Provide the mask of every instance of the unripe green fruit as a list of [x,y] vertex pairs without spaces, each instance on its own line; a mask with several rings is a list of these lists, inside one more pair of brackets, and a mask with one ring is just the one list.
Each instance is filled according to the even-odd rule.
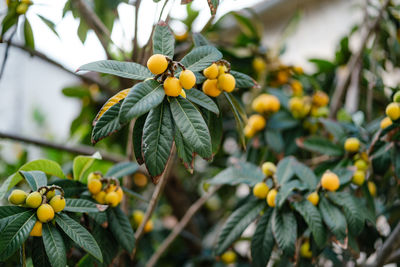
[[26,199],[26,205],[31,208],[37,208],[41,205],[42,201],[42,194],[38,193],[40,192],[35,191],[35,192],[30,193]]
[[18,189],[16,189],[12,191],[8,198],[8,200],[11,204],[18,205],[23,204],[25,201],[27,197],[27,193],[25,191]]
[[393,99],[393,101],[399,103],[400,101],[400,91],[398,91],[394,94]]
[[36,210],[37,217],[41,223],[46,223],[50,221],[54,218],[54,211],[51,205],[47,204],[43,204]]
[[62,211],[65,207],[66,203],[65,198],[59,195],[57,195],[52,198],[49,203],[53,209],[55,211],[53,212],[58,212]]

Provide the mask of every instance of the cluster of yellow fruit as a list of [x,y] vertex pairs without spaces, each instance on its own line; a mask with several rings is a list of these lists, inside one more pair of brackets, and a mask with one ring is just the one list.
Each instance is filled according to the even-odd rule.
[[[184,66],[178,63],[173,61],[167,57],[163,55],[159,54],[154,54],[149,58],[147,62],[147,66],[150,71],[151,72],[156,75],[168,74],[163,81],[163,85],[166,96],[176,97],[180,95],[186,99],[186,94],[184,89],[190,90],[196,83],[196,78],[193,72],[184,68]],[[176,65],[178,65],[183,69],[180,73],[179,78],[174,77],[173,68],[174,70]]]
[[393,102],[387,105],[385,112],[387,116],[383,119],[382,120],[380,124],[381,129],[384,129],[392,125],[392,123],[400,118],[400,91],[399,91],[395,93],[393,97]]
[[234,90],[236,85],[236,81],[233,75],[229,73],[229,70],[224,61],[219,61],[221,62],[214,63],[207,68],[203,70],[203,75],[208,79],[203,83],[202,88],[203,92],[207,95],[212,97],[216,97],[220,95],[224,91],[229,93]]
[[[267,203],[270,207],[275,207],[276,201],[275,201],[278,191],[276,188],[270,189],[266,183],[267,182],[259,182],[254,186],[253,191],[253,195],[258,198],[261,199],[266,199]],[[274,163],[270,162],[264,162],[262,166],[262,170],[265,175],[266,175],[267,179],[272,178],[275,174],[276,170],[276,166]]]
[[[142,222],[144,218],[144,212],[140,210],[134,210],[134,211],[132,214],[131,223],[133,227],[137,228]],[[154,224],[152,220],[150,218],[146,223],[144,227],[144,232],[147,233],[152,231],[154,227]]]
[[289,101],[289,108],[294,118],[300,119],[305,118],[308,114],[315,118],[322,117],[327,117],[329,110],[327,106],[329,102],[329,96],[325,92],[321,91],[317,91],[311,96],[294,95]]
[[252,102],[252,109],[257,112],[261,114],[254,114],[249,117],[248,122],[244,129],[244,133],[247,138],[251,138],[258,132],[264,129],[266,125],[266,121],[265,116],[268,116],[280,110],[280,101],[276,96],[268,94],[261,94],[255,98]]
[[[19,189],[13,190],[9,196],[8,200],[11,204],[18,205],[31,208],[36,209],[36,215],[38,220],[31,231],[30,236],[42,236],[42,223],[46,223],[54,219],[55,213],[62,211],[65,207],[66,203],[65,199],[63,196],[64,192],[60,187],[52,185],[54,186],[45,186],[41,187],[36,191],[29,193]],[[55,195],[55,190],[61,191],[61,195]]]
[[237,256],[235,252],[231,250],[229,250],[225,252],[221,255],[221,259],[223,263],[227,265],[236,262],[237,258]]
[[[112,178],[103,178],[101,173],[97,172],[89,173],[87,186],[89,191],[92,195],[92,198],[100,204],[106,204],[115,207],[122,201],[123,195],[123,191],[119,184],[119,180]],[[103,189],[103,184],[105,185]]]
[[352,153],[357,153],[354,157],[354,165],[356,168],[356,170],[353,175],[352,182],[357,185],[360,186],[365,182],[366,172],[367,171],[369,166],[369,162],[368,155],[364,152],[358,153],[361,145],[359,139],[354,137],[351,137],[346,139],[344,146],[344,148],[347,152]]

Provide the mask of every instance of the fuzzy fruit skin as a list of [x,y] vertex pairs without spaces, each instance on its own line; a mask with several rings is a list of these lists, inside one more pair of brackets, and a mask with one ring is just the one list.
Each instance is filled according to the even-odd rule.
[[358,159],[355,163],[354,165],[356,166],[357,170],[359,170],[364,171],[368,169],[368,163],[362,159]]
[[375,197],[376,195],[377,188],[376,187],[375,183],[371,181],[368,181],[368,188],[371,195],[371,196]]
[[392,121],[389,117],[385,117],[385,118],[381,120],[380,124],[380,128],[383,129],[387,128],[388,127],[391,125],[392,125],[393,122]]
[[139,225],[142,221],[144,217],[144,215],[143,211],[139,210],[136,210],[134,211],[132,216],[134,221],[136,225]]
[[359,186],[360,186],[364,183],[365,179],[365,172],[361,170],[357,170],[354,174],[352,180],[353,183]]
[[147,176],[140,172],[136,172],[138,173],[135,173],[133,179],[135,184],[140,187],[143,187],[147,185]]
[[235,262],[236,262],[236,257],[237,259],[236,253],[230,250],[228,251],[227,251],[221,255],[221,259],[224,264],[231,264]]
[[38,221],[36,221],[33,228],[30,233],[30,237],[31,236],[41,237],[42,235],[42,222]]
[[53,209],[51,205],[47,204],[43,204],[38,208],[36,213],[38,218],[40,222],[45,223],[49,222],[50,221],[54,218],[54,214],[55,214]]
[[102,184],[100,180],[96,179],[93,179],[89,181],[87,187],[88,185],[88,189],[90,193],[94,195],[98,194],[101,190],[102,188]]
[[179,96],[182,90],[182,87],[179,81],[180,80],[175,77],[167,77],[164,82],[164,90],[166,95],[168,96],[175,97]]
[[105,202],[106,192],[102,191],[101,191],[95,195],[93,195],[93,198],[100,204],[105,204]]
[[251,115],[248,120],[248,125],[256,131],[259,131],[265,128],[266,124],[266,121],[263,116],[262,116],[258,114],[253,114],[255,115]]
[[262,182],[258,182],[253,188],[253,195],[258,198],[261,199],[265,199],[267,197],[269,190],[269,188],[266,183]]
[[386,110],[385,111],[387,116],[393,121],[399,119],[400,115],[400,107],[398,103],[390,103],[386,108]]
[[98,180],[102,178],[102,177],[101,173],[97,172],[93,172],[89,174],[88,177],[88,182],[89,182],[94,179],[97,179]]
[[154,227],[153,221],[152,220],[148,220],[145,225],[144,228],[144,232],[147,233],[152,231]]
[[360,142],[357,138],[353,137],[349,138],[347,138],[344,145],[345,150],[349,152],[355,152],[359,151],[360,146]]
[[248,125],[246,125],[244,129],[244,135],[248,138],[252,138],[255,134],[256,133],[254,129]]
[[338,177],[335,173],[328,171],[324,173],[321,179],[321,184],[324,189],[331,191],[335,191],[339,188],[340,184],[340,181]]
[[253,100],[252,105],[252,109],[257,112],[260,113],[266,113],[270,112],[272,113],[277,112],[280,108],[280,102],[278,98],[276,96],[267,94],[261,94]]
[[41,205],[42,201],[42,194],[38,193],[40,192],[35,191],[35,192],[30,193],[26,199],[26,205],[31,208],[37,208]]
[[233,75],[226,73],[227,74],[223,74],[218,77],[218,88],[229,93],[231,92],[235,89],[236,81]]
[[270,177],[274,175],[276,171],[276,165],[274,163],[270,162],[265,162],[264,164],[263,162],[262,169],[263,173],[268,177]]
[[398,91],[394,94],[393,99],[393,101],[399,103],[400,101],[400,91]]
[[8,200],[11,204],[18,205],[22,204],[24,203],[26,199],[28,194],[24,191],[19,189],[16,189],[12,191],[8,198]]
[[47,192],[46,195],[47,200],[49,200],[53,197],[55,196],[55,190],[51,190]]
[[218,68],[218,75],[221,75],[227,72],[228,70],[226,66],[224,65],[219,65]]
[[151,72],[156,75],[163,73],[167,68],[168,66],[168,62],[165,56],[160,54],[154,54],[149,58],[147,62],[147,66],[150,71]]
[[310,245],[309,241],[307,241],[303,243],[300,248],[300,255],[304,258],[312,258],[312,251],[310,249]]
[[329,102],[329,97],[325,92],[321,91],[316,91],[318,92],[315,92],[312,98],[312,102],[315,106],[320,107],[326,106]]
[[105,197],[105,202],[113,207],[117,206],[119,203],[119,198],[118,194],[114,191],[107,193]]
[[276,196],[278,191],[275,189],[271,189],[273,190],[270,190],[267,196],[267,204],[271,207],[275,207],[276,203],[275,198],[276,200]]
[[313,204],[315,206],[317,206],[319,202],[319,196],[317,192],[313,192],[311,193],[307,196],[307,200]]
[[211,79],[216,79],[219,73],[219,71],[218,67],[214,62],[212,65],[207,68],[203,70],[203,74],[206,78]]
[[52,207],[54,211],[54,212],[58,212],[62,211],[65,207],[66,203],[65,198],[59,195],[56,195],[51,199],[49,203]]
[[212,97],[216,97],[220,95],[221,94],[221,90],[218,89],[217,84],[217,79],[207,79],[203,84],[202,89],[205,94]]
[[181,84],[184,89],[189,89],[193,88],[194,85],[195,87],[196,82],[196,78],[194,74],[191,70],[183,70],[180,75],[179,78],[179,80]]

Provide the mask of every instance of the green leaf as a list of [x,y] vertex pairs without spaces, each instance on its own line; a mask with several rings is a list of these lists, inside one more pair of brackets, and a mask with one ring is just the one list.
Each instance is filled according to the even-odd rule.
[[58,38],[59,36],[56,30],[55,31],[56,26],[53,22],[38,14],[37,15],[48,27]]
[[272,214],[271,222],[273,234],[278,245],[284,252],[286,254],[290,256],[294,255],[295,248],[295,244],[297,237],[297,223],[295,217],[292,212],[282,212],[275,208]]
[[216,249],[216,254],[220,255],[225,252],[230,245],[240,237],[243,232],[248,226],[252,222],[259,216],[259,214],[266,205],[265,201],[253,200],[243,205],[232,213],[225,224],[218,238]]
[[27,172],[23,171],[19,171],[19,172],[25,179],[33,191],[37,191],[40,187],[48,185],[47,184],[47,178],[44,172],[38,171],[29,171]]
[[267,126],[268,129],[281,130],[285,130],[289,129],[294,128],[299,125],[299,121],[295,119],[289,114],[288,113],[283,111],[279,111],[271,116],[268,121]]
[[302,183],[298,180],[296,179],[294,180],[288,181],[283,184],[279,190],[276,197],[276,206],[277,208],[281,208],[286,200],[296,188],[297,189],[301,190],[305,188],[304,187]]
[[304,182],[308,187],[311,191],[317,187],[318,179],[312,170],[305,165],[297,161],[292,164],[294,165],[293,168],[294,172],[298,178]]
[[31,255],[33,266],[47,267],[51,265],[46,254],[46,252],[44,246],[42,237],[33,237],[32,250],[32,257]]
[[153,54],[161,54],[167,56],[171,59],[173,58],[174,54],[174,46],[175,40],[173,34],[172,34],[170,29],[166,23],[162,21],[160,21],[156,26],[154,31],[153,38]]
[[0,38],[1,39],[3,39],[4,35],[12,26],[17,24],[18,22],[18,14],[17,14],[14,12],[8,12],[8,14],[3,18],[1,23],[2,27]]
[[117,208],[112,208],[107,211],[108,219],[109,223],[109,227],[114,237],[118,242],[126,251],[130,253],[134,249],[135,241],[134,233],[131,225],[126,215],[122,211],[119,207],[115,207]]
[[365,219],[361,210],[367,208],[360,205],[360,200],[356,198],[347,192],[329,192],[328,197],[331,201],[342,208],[347,221],[349,230],[352,235],[358,236],[362,232],[365,223]]
[[165,101],[158,106],[150,111],[145,123],[143,130],[143,141],[142,150],[145,163],[150,175],[157,181],[157,179],[164,171],[169,158],[173,142],[174,133],[173,132],[173,124],[168,102]]
[[[101,265],[100,263],[96,261],[99,267],[100,266],[105,266],[103,267],[109,266],[112,261],[116,256],[119,250],[119,246],[118,243],[113,236],[111,232],[107,229],[105,229],[99,225],[95,225],[93,231],[93,235],[97,242],[103,254],[103,262]],[[86,267],[88,265],[81,265]]]
[[187,99],[196,104],[218,115],[219,115],[219,109],[216,103],[209,97],[199,90],[198,90],[194,88],[186,91],[186,99]]
[[186,143],[180,131],[178,131],[180,130],[175,128],[175,134],[174,138],[178,156],[184,165],[187,170],[191,173],[193,173],[194,155],[194,153],[192,147]]
[[73,212],[77,212],[84,213],[89,212],[94,213],[102,211],[103,211],[108,207],[105,205],[100,205],[85,199],[74,199],[66,198],[66,205],[64,209],[64,211]]
[[320,213],[317,207],[316,207],[307,200],[304,200],[300,202],[295,202],[294,201],[293,206],[298,213],[303,217],[310,229],[313,235],[313,237],[317,245],[321,248],[323,247],[327,240],[327,236],[322,220]]
[[209,111],[203,112],[203,113],[210,133],[212,145],[212,152],[214,156],[218,151],[220,147],[222,139],[223,133],[223,127],[222,116],[219,116]]
[[121,103],[123,100],[122,101],[114,105],[104,112],[104,114],[95,122],[92,133],[91,142],[94,144],[106,137],[107,137],[111,135],[121,129],[123,125],[119,122],[119,114],[121,107]]
[[252,265],[256,267],[263,267],[267,266],[269,260],[275,244],[275,241],[273,236],[271,224],[271,220],[270,220],[273,209],[268,209],[261,218],[258,223],[254,234],[251,241],[251,255],[253,260]]
[[100,159],[99,155],[97,154],[92,155],[94,156],[78,156],[74,158],[73,165],[73,176],[75,181],[79,181],[86,184],[87,180],[87,178],[85,175],[86,171],[90,168],[95,161],[96,159]]
[[211,43],[200,33],[194,33],[192,34],[193,40],[193,42],[195,47],[211,45]]
[[1,219],[15,215],[19,213],[21,213],[30,210],[30,209],[24,207],[16,206],[0,206],[0,219]]
[[145,67],[139,64],[132,62],[123,62],[112,60],[102,60],[90,63],[81,66],[77,71],[92,71],[109,74],[130,79],[137,80],[144,80],[153,77],[152,73]]
[[188,69],[194,72],[199,71],[201,71],[208,67],[213,63],[221,59],[222,58],[222,54],[215,47],[211,46],[201,46],[195,48],[184,57],[181,61],[182,64]]
[[205,122],[201,114],[191,102],[183,98],[179,97],[180,98],[170,98],[171,103],[170,104],[171,110],[175,123],[182,134],[184,138],[185,142],[193,147],[194,152],[196,152],[202,157],[208,159],[212,157],[212,152],[211,139],[209,131]]
[[310,151],[332,156],[342,156],[344,153],[343,148],[340,146],[335,144],[328,140],[324,138],[315,136],[316,137],[311,137],[306,139],[301,143],[300,147],[302,147]]
[[293,177],[294,174],[293,165],[296,161],[295,158],[291,157],[287,157],[278,162],[276,174],[279,184],[284,184]]
[[136,117],[138,117],[146,113],[157,106],[163,101],[165,94],[163,87],[163,85],[152,79],[145,81],[141,83],[136,84],[128,94],[123,103],[120,112],[120,123],[125,123]]
[[339,141],[345,137],[346,136],[346,132],[341,125],[337,122],[330,119],[324,119],[322,118],[318,120],[324,125],[324,126],[327,131],[332,134],[333,138],[334,136],[336,140]]
[[243,73],[231,70],[230,72],[234,77],[236,81],[236,87],[239,88],[251,88],[258,85],[257,84],[256,81],[249,76]]
[[322,216],[323,220],[328,227],[336,237],[339,240],[343,241],[346,236],[346,232],[347,226],[346,220],[344,216],[338,208],[329,202],[326,198],[322,197],[319,204],[319,209]]
[[35,49],[35,45],[33,33],[32,28],[30,24],[28,19],[26,18],[25,17],[24,26],[24,32],[25,46],[31,49]]
[[240,142],[245,149],[245,138],[243,130],[245,124],[246,124],[247,120],[247,116],[244,110],[244,109],[234,96],[228,93],[225,92],[223,93],[227,100],[229,104],[231,110],[234,116],[236,122],[237,134],[238,132]]
[[144,163],[144,161],[142,153],[142,143],[143,129],[147,116],[147,114],[145,114],[141,116],[135,121],[135,123],[133,131],[133,145],[135,157],[138,164],[140,164],[140,165]]
[[52,267],[63,267],[67,265],[66,251],[62,236],[55,226],[51,223],[45,223],[42,227],[42,231],[43,241],[47,255]]
[[89,29],[90,29],[88,25],[85,21],[86,20],[80,19],[79,25],[77,30],[77,34],[79,38],[82,43],[83,44],[84,44],[87,38],[87,36]]
[[119,163],[110,168],[105,175],[107,177],[121,178],[121,177],[130,175],[134,173],[138,170],[139,167],[137,163],[135,162],[122,162],[120,163]]
[[[13,255],[16,250],[18,250],[28,237],[36,221],[36,215],[34,210],[31,209],[12,216],[6,219],[7,223],[6,224],[0,233],[1,237],[0,242],[0,261],[4,261],[12,255]],[[0,225],[5,222],[3,221]]]
[[[60,178],[65,178],[62,170],[60,166],[57,162],[45,159],[39,159],[27,163],[20,167],[18,171],[31,171],[33,170],[42,171],[48,175],[56,176]],[[9,190],[21,181],[24,178],[17,172],[7,178],[3,183],[0,188],[0,199],[4,197],[8,190]]]
[[243,184],[241,183],[248,184],[249,186],[253,186],[257,183],[262,181],[265,177],[260,168],[252,163],[239,161],[238,162],[222,171],[217,174],[216,176],[209,180],[207,180],[207,183],[212,184],[226,184],[230,185]]
[[265,133],[265,141],[267,142],[267,146],[274,151],[278,153],[279,153],[283,152],[284,146],[284,141],[282,135],[282,134],[280,131],[271,129],[267,129],[267,130]]
[[100,249],[98,245],[92,235],[82,226],[77,222],[69,217],[68,215],[62,213],[56,214],[56,222],[59,227],[79,246],[84,250],[93,256],[101,262],[102,262],[102,254]]

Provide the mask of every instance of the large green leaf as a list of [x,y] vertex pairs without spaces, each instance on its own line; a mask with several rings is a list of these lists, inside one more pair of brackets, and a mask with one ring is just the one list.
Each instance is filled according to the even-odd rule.
[[293,177],[294,173],[293,166],[296,161],[295,158],[291,157],[287,157],[281,160],[280,160],[277,166],[276,176],[278,181],[280,184],[284,184]]
[[121,129],[123,125],[119,122],[119,114],[121,107],[121,102],[119,102],[111,107],[103,113],[103,115],[95,122],[92,133],[91,140],[93,144],[94,144],[106,137],[110,136],[111,135]]
[[[45,159],[39,159],[27,163],[20,167],[18,171],[30,171],[34,170],[41,171],[49,175],[56,176],[60,178],[65,178],[64,174],[60,166],[57,162]],[[21,181],[24,178],[17,172],[7,178],[3,183],[0,188],[0,199],[4,197],[8,190],[9,190]]]
[[257,183],[262,181],[265,177],[260,168],[252,163],[239,161],[238,162],[220,172],[210,180],[207,180],[207,183],[212,184],[226,184],[230,185],[243,184],[241,183],[248,184],[249,186],[253,186]]
[[225,224],[218,238],[216,249],[216,254],[219,255],[225,252],[228,247],[235,241],[237,240],[250,223],[254,221],[255,219],[266,205],[265,201],[257,200],[253,200],[243,205],[232,213]]
[[312,170],[305,165],[297,161],[293,163],[293,169],[297,177],[305,183],[305,184],[309,186],[307,187],[311,190],[315,189],[317,185],[318,181],[317,177],[316,176]]
[[207,126],[201,114],[191,102],[183,98],[179,97],[180,98],[170,98],[171,103],[170,104],[171,110],[175,123],[182,134],[184,138],[185,142],[193,147],[194,152],[196,152],[202,157],[208,159],[212,157],[212,152],[211,139],[209,131]]
[[[0,234],[1,235],[0,242],[0,261],[5,261],[9,257],[14,254],[15,251],[18,250],[28,237],[36,221],[36,216],[34,210],[30,209],[30,210],[25,211],[9,217],[6,220],[7,223],[1,231]],[[1,221],[0,225],[4,223],[5,221]]]
[[80,213],[92,212],[90,213],[103,211],[108,207],[104,205],[99,205],[95,203],[88,200],[82,199],[74,199],[66,198],[66,205],[64,209],[64,211],[75,212],[82,212]]
[[339,141],[345,137],[346,137],[346,132],[341,125],[337,122],[330,119],[326,119],[322,118],[323,119],[319,119],[320,121],[324,126],[327,131],[332,134],[333,138],[334,136],[336,140]]
[[25,46],[26,46],[31,49],[35,49],[35,43],[32,28],[28,19],[25,16],[24,27],[24,32]]
[[360,200],[356,198],[347,192],[329,192],[328,195],[329,199],[334,203],[342,208],[348,224],[349,230],[352,235],[357,236],[360,234],[364,227],[365,219],[361,210],[367,208],[360,205]]
[[168,103],[169,102],[165,101],[164,102],[149,112],[143,130],[143,141],[142,150],[145,163],[150,175],[154,178],[159,177],[164,171],[170,155],[174,137],[172,118]]
[[256,81],[249,76],[243,73],[231,70],[230,72],[234,77],[236,81],[236,87],[239,88],[251,88],[257,85]]
[[214,156],[218,151],[220,147],[222,139],[223,133],[223,126],[222,117],[220,114],[219,116],[209,111],[208,111],[203,112],[203,113],[210,133],[212,145],[212,152]]
[[179,129],[175,128],[175,134],[174,138],[177,151],[177,154],[179,158],[182,162],[186,169],[191,173],[193,173],[194,155],[193,149],[190,145],[186,143]]
[[145,114],[141,116],[135,121],[135,123],[133,131],[133,147],[136,160],[138,164],[142,164],[145,162],[144,161],[142,153],[142,143],[143,129],[147,116],[147,114]]
[[153,79],[145,81],[141,83],[136,84],[128,94],[123,103],[120,112],[120,123],[125,123],[136,117],[138,117],[146,113],[157,106],[163,101],[165,94],[163,87],[164,86]]
[[327,236],[322,220],[320,212],[319,212],[317,207],[316,207],[307,200],[303,200],[303,201],[293,203],[293,206],[297,212],[299,212],[302,217],[303,217],[310,229],[313,235],[313,237],[317,245],[321,248],[323,247],[327,240]]
[[[118,243],[111,233],[108,229],[105,229],[99,225],[95,225],[93,231],[93,235],[97,242],[102,252],[103,256],[103,262],[102,264],[96,260],[97,266],[105,266],[103,267],[109,266],[112,261],[116,256],[119,250],[119,246]],[[87,265],[82,265],[85,266]]]
[[77,71],[93,71],[97,72],[110,74],[130,79],[137,80],[144,80],[153,76],[151,72],[145,67],[139,64],[132,62],[123,62],[112,60],[103,60],[94,62],[83,65]]
[[188,69],[194,72],[197,71],[201,71],[208,67],[213,63],[221,59],[222,58],[222,54],[215,47],[211,46],[201,46],[195,48],[184,57],[181,61],[182,64]]
[[211,45],[209,41],[200,33],[194,33],[192,34],[193,40],[193,42],[196,47],[203,46]]
[[346,236],[347,225],[346,220],[344,216],[338,208],[329,202],[326,198],[322,197],[319,204],[319,209],[322,216],[323,220],[328,227],[336,237],[339,240],[343,241]]
[[247,117],[243,107],[242,106],[236,99],[234,96],[228,93],[224,92],[223,94],[226,98],[229,104],[229,106],[234,116],[236,124],[237,131],[241,145],[245,148],[245,138],[243,129],[247,121]]
[[288,256],[293,256],[295,249],[295,244],[297,237],[297,223],[295,217],[292,212],[288,212],[280,211],[275,208],[272,214],[271,222],[273,234],[278,245]]
[[97,159],[101,159],[99,155],[100,154],[95,154],[91,156],[78,156],[74,158],[73,165],[73,174],[74,180],[79,181],[83,182],[81,183],[86,183],[88,178],[84,175],[87,171]]
[[100,249],[98,245],[92,235],[82,226],[77,222],[69,217],[68,215],[62,213],[56,214],[56,222],[59,227],[79,246],[84,250],[93,256],[101,262],[102,262],[102,254]]
[[161,54],[167,56],[172,59],[174,55],[174,46],[175,40],[173,34],[172,34],[170,29],[166,23],[162,21],[160,22],[159,22],[155,28],[153,36],[153,54]]
[[43,241],[48,258],[50,263],[52,267],[65,267],[67,264],[66,251],[62,236],[55,226],[51,223],[45,223],[42,227],[42,231]]
[[296,179],[294,180],[288,181],[283,184],[280,188],[277,194],[276,199],[276,206],[277,208],[281,208],[286,200],[292,193],[295,189],[302,190],[306,188],[304,186],[300,181]]
[[1,219],[12,216],[16,214],[24,212],[29,210],[28,208],[17,206],[0,206],[0,219]]
[[302,143],[298,142],[300,146],[310,151],[332,156],[342,156],[344,152],[342,147],[333,143],[327,139],[320,137],[316,136],[305,139]]
[[190,90],[186,90],[186,98],[192,102],[218,115],[219,115],[219,109],[216,103],[209,97],[199,90],[198,90],[194,88]]
[[25,179],[33,191],[37,191],[40,187],[48,185],[47,184],[47,178],[44,172],[40,171],[19,171],[19,172]]
[[119,207],[118,207],[107,210],[109,225],[109,227],[114,237],[119,243],[122,247],[130,253],[134,249],[135,243],[135,239],[133,230],[128,218],[122,211]]
[[257,227],[251,241],[251,255],[253,260],[252,265],[258,267],[266,267],[269,260],[275,244],[275,241],[273,236],[271,224],[271,220],[270,220],[273,209],[268,209],[258,222]]
[[105,175],[107,177],[121,178],[121,177],[133,174],[134,173],[138,170],[139,167],[137,163],[135,162],[122,162],[120,163],[119,163],[110,168]]
[[32,250],[32,260],[33,266],[47,267],[51,265],[47,256],[43,242],[43,241],[42,237],[33,237]]

